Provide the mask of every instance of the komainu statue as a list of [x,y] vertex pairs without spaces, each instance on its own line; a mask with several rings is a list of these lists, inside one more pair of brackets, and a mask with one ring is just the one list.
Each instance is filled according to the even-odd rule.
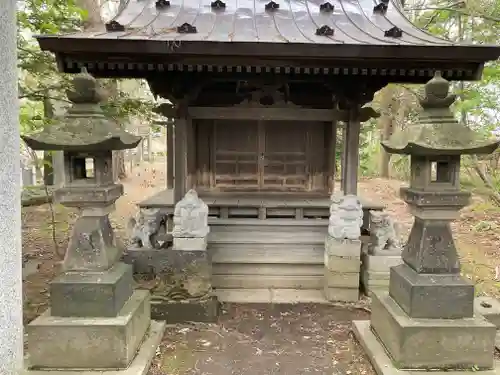
[[158,238],[159,235],[166,231],[166,223],[165,216],[157,209],[142,209],[136,218],[130,218],[128,225],[128,232],[129,230],[132,245],[138,247],[151,249],[159,247]]
[[401,244],[396,226],[389,214],[389,213],[381,211],[370,211],[370,244],[368,250],[370,254],[382,255],[385,253],[390,253],[392,254],[401,252]]
[[347,195],[343,196],[334,194],[331,198],[332,203],[330,209],[330,214],[328,230],[329,235],[334,238],[340,240],[348,239],[351,240],[359,240],[361,235],[361,228],[363,224],[363,210],[359,199],[354,195]]
[[174,226],[172,234],[173,237],[190,238],[200,238],[205,237],[209,234],[208,219],[208,205],[199,198],[195,190],[191,189],[186,194],[183,199],[176,204],[174,214]]

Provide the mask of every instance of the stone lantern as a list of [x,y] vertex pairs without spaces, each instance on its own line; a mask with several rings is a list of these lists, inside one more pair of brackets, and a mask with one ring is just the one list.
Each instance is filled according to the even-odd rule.
[[409,187],[401,188],[401,196],[409,206],[415,220],[407,243],[402,252],[403,264],[391,268],[389,292],[373,292],[371,326],[366,322],[354,322],[357,335],[361,342],[369,352],[378,351],[378,355],[372,357],[376,368],[388,365],[401,369],[470,369],[492,369],[496,327],[482,317],[474,315],[474,286],[460,275],[460,264],[451,229],[450,222],[459,217],[459,210],[469,204],[470,193],[460,190],[459,172],[461,154],[490,154],[498,147],[499,141],[481,140],[479,136],[464,124],[457,122],[449,108],[457,97],[449,93],[449,84],[438,71],[426,85],[424,96],[420,101],[423,110],[417,123],[397,132],[388,141],[381,143],[388,153],[411,155],[411,174]]
[[97,81],[84,70],[73,79],[73,89],[66,94],[73,104],[63,119],[39,133],[23,137],[28,146],[35,150],[64,151],[65,184],[54,192],[54,199],[63,206],[80,208],[80,216],[75,223],[63,263],[63,273],[52,282],[50,288],[50,298],[51,308],[27,326],[28,340],[29,365],[35,368],[52,369],[124,369],[129,366],[142,342],[149,341],[149,345],[160,338],[164,326],[150,320],[150,297],[147,291],[133,291],[132,267],[118,261],[122,250],[117,247],[109,215],[113,211],[115,202],[123,193],[123,185],[115,183],[113,176],[112,151],[136,148],[141,138],[123,131],[118,124],[105,116],[99,104],[103,96]]

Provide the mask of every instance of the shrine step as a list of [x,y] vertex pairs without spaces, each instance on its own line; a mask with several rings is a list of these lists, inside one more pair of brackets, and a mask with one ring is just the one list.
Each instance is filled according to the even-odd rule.
[[309,265],[321,265],[323,268],[324,260],[324,247],[323,243],[310,245],[304,244],[297,244],[259,243],[255,244],[249,243],[222,243],[209,243],[209,250],[212,256],[212,262],[215,266],[220,263],[225,264],[229,263],[236,264],[271,264],[275,265],[286,264],[286,265],[295,264],[302,266]]
[[261,288],[259,289],[216,289],[215,292],[220,302],[239,303],[272,303],[279,304],[302,303],[329,303],[325,298],[322,290],[314,289],[285,289],[277,288],[265,289]]
[[328,220],[322,219],[306,219],[302,220],[288,219],[223,219],[211,218],[209,221],[209,225],[212,233],[225,233],[238,231],[243,233],[250,232],[258,232],[289,233],[291,232],[296,233],[300,232],[311,233],[320,233],[323,237],[326,235],[328,228]]
[[208,237],[208,242],[211,244],[276,244],[289,245],[293,244],[298,245],[322,245],[324,249],[326,233],[310,231],[284,231],[279,227],[278,227],[264,231],[257,229],[246,229],[235,231],[225,231],[212,230]]

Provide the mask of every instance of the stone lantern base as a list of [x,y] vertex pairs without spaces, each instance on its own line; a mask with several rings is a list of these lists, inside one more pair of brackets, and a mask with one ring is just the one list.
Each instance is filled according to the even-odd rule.
[[[495,360],[492,369],[482,370],[465,369],[451,370],[419,370],[398,368],[398,363],[387,353],[386,349],[372,329],[369,320],[353,321],[353,333],[361,345],[368,358],[378,375],[464,375],[468,373],[482,375],[500,375],[500,361]],[[419,330],[419,326],[424,326],[424,322],[420,323],[413,321],[413,333],[407,333],[407,337],[415,333],[422,337],[431,331]],[[440,332],[453,329],[456,333],[464,327],[446,327],[444,326],[438,327]],[[457,350],[456,356],[458,357],[463,353]],[[385,292],[374,292],[373,296],[380,294]],[[421,347],[425,347],[426,343],[425,341],[421,343]],[[463,335],[458,335],[454,340],[458,340]],[[482,354],[483,358],[488,354]],[[437,329],[433,326],[432,331]],[[402,335],[399,337],[406,337]]]
[[464,374],[468,371],[484,375],[500,375],[500,363],[494,361],[493,352],[496,331],[496,327],[481,316],[475,316],[471,318],[453,319],[422,319],[409,317],[387,292],[375,290],[372,294],[372,310],[371,321],[353,321],[353,332],[368,356],[378,375],[411,375],[415,374],[446,375],[453,375]]
[[139,375],[146,374],[153,359],[164,332],[165,324],[151,320],[150,295],[149,291],[139,290],[133,291],[132,267],[122,263],[117,263],[108,270],[80,272],[73,271],[65,272],[51,283],[51,303],[53,307],[30,323],[26,328],[28,339],[28,354],[25,375],[73,374],[126,375]]

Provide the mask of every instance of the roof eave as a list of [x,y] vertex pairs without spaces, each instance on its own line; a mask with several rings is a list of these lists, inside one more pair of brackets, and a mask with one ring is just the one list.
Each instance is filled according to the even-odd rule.
[[[463,46],[439,44],[422,46],[408,45],[397,45],[393,46],[344,44],[338,45],[320,44],[272,43],[260,42],[259,47],[259,57],[278,58],[288,58],[309,56],[310,58],[333,59],[343,60],[350,59],[385,59],[433,61],[448,61],[484,63],[488,61],[497,60],[500,56],[500,46],[467,45]],[[183,41],[173,49],[168,41],[160,40],[93,38],[76,37],[52,35],[38,35],[36,37],[42,50],[49,51],[57,54],[94,53],[141,55],[167,55],[171,56],[190,55],[197,55],[226,57],[245,56],[255,56],[255,42],[222,42],[200,41]]]

